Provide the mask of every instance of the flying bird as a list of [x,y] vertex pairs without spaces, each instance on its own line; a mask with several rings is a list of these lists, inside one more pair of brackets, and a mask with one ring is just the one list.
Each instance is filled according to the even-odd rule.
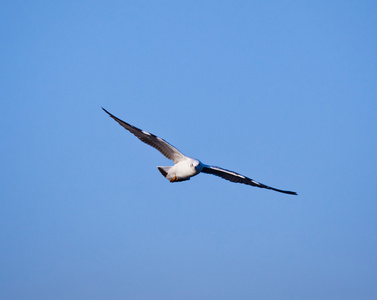
[[215,166],[210,166],[203,163],[196,159],[185,156],[176,148],[161,138],[151,133],[142,130],[121,120],[103,108],[102,108],[107,114],[127,130],[133,134],[143,142],[153,147],[162,153],[167,158],[174,162],[174,166],[159,166],[157,167],[163,176],[171,182],[180,182],[188,180],[192,177],[200,173],[212,174],[235,183],[239,183],[272,190],[286,194],[297,195],[296,192],[277,189],[260,183],[238,173]]

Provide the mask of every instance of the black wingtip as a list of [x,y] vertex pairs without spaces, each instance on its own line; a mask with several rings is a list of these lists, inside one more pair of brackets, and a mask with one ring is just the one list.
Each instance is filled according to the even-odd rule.
[[111,115],[105,108],[101,107],[107,114]]
[[116,120],[119,118],[116,117],[105,109],[106,108],[101,107],[103,110],[104,111],[111,117]]
[[287,194],[292,195],[299,195],[295,192],[291,191],[286,191],[282,190],[274,189],[276,191]]
[[261,186],[259,187],[270,189],[278,192],[287,194],[292,195],[299,195],[295,192],[291,191],[282,190],[267,186]]
[[299,195],[295,192],[290,191],[286,192],[287,194],[294,195]]

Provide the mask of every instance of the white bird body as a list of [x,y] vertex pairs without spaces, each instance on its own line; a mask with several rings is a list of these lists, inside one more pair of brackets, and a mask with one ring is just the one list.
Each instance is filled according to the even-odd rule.
[[183,159],[178,162],[173,166],[158,167],[158,168],[163,175],[171,182],[176,182],[188,180],[192,177],[198,174],[202,171],[203,165],[198,160],[185,156]]
[[176,163],[172,166],[159,166],[158,169],[164,177],[168,179],[171,182],[179,182],[188,180],[192,177],[202,172],[203,173],[212,174],[223,178],[230,181],[273,190],[279,192],[293,195],[297,195],[297,193],[278,189],[262,184],[238,173],[218,167],[206,165],[200,162],[199,160],[185,156],[176,148],[161,138],[155,135],[140,129],[127,123],[116,117],[103,108],[104,111],[108,114],[124,128],[129,131],[145,143],[155,148],[159,151],[166,157]]

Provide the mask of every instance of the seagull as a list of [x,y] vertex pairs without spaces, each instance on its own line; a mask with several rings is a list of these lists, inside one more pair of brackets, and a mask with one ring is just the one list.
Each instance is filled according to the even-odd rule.
[[102,108],[106,113],[123,127],[133,134],[143,142],[153,147],[166,157],[174,162],[174,166],[159,166],[157,167],[163,176],[171,182],[180,182],[189,180],[192,177],[202,173],[210,174],[218,176],[229,181],[272,190],[283,193],[293,195],[297,195],[296,192],[277,189],[260,183],[238,173],[225,169],[219,167],[206,165],[198,160],[184,155],[176,148],[163,139],[151,133],[147,132],[127,123],[110,113],[106,109]]

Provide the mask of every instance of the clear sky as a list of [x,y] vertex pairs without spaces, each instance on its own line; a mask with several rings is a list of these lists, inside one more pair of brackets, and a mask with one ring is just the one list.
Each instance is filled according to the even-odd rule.
[[[0,299],[349,299],[377,299],[377,204],[376,200],[377,136],[377,1],[6,1],[0,2],[0,97],[1,101],[0,186]],[[204,162],[239,172],[265,184],[298,192],[298,197],[229,182],[211,175],[201,174],[186,182],[170,184],[155,167],[173,164],[156,150],[142,143],[105,114],[101,106],[125,121],[164,138],[183,152]]]

